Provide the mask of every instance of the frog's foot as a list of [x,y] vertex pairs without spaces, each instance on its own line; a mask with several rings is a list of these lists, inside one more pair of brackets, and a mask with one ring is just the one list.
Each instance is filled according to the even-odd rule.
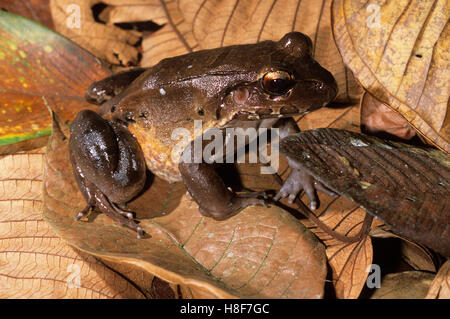
[[120,208],[114,203],[111,202],[101,191],[97,189],[90,198],[88,203],[85,208],[76,215],[74,219],[79,220],[83,217],[87,215],[91,209],[97,208],[101,212],[119,223],[120,225],[125,226],[135,231],[136,231],[138,239],[143,238],[145,233],[142,228],[133,218],[133,213],[131,212],[125,211]]
[[304,190],[310,201],[310,208],[313,210],[317,209],[319,205],[319,201],[316,192],[316,190],[320,191],[326,194],[335,197],[339,195],[329,189],[320,182],[303,170],[293,168],[290,174],[282,186],[278,193],[274,196],[274,201],[278,201],[282,198],[288,198],[288,203],[292,204],[299,193]]
[[88,203],[85,207],[84,209],[79,212],[78,213],[74,218],[75,221],[78,221],[89,213],[93,207],[91,203]]
[[[268,198],[265,192],[260,193],[254,192],[256,193],[251,193],[235,195],[229,202],[226,209],[222,209],[218,210],[213,207],[214,205],[207,207],[199,206],[199,212],[203,215],[207,217],[211,217],[216,220],[223,220],[227,219],[236,214],[243,209],[249,206],[259,206],[268,207],[267,198]],[[262,196],[266,196],[263,198],[257,198]]]

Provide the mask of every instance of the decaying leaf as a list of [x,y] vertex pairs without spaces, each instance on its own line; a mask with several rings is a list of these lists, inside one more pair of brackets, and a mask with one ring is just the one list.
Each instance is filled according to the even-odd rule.
[[[138,61],[138,50],[135,46],[140,39],[140,33],[133,30],[124,30],[112,25],[106,25],[99,22],[95,21],[92,8],[95,4],[103,3],[114,4],[120,4],[125,1],[119,0],[108,0],[104,1],[96,0],[50,0],[50,5],[53,19],[56,31],[67,37],[99,58],[106,60],[111,63],[125,66],[136,65]],[[134,0],[143,4],[145,1]]]
[[[18,148],[5,147],[11,144],[43,136],[49,135],[51,121],[48,110],[45,104],[49,102],[65,121],[71,121],[80,109],[92,107],[84,101],[84,94],[86,89],[92,82],[108,75],[108,71],[100,65],[97,59],[73,43],[50,30],[28,19],[5,12],[0,10],[0,153],[11,152]],[[40,146],[47,141],[42,138],[36,146]]]
[[415,136],[416,134],[415,130],[411,127],[407,120],[387,105],[379,101],[368,92],[364,92],[361,98],[361,125],[364,127],[364,131],[371,135],[374,135],[378,133],[383,132],[396,136],[402,139],[408,140]]
[[388,274],[382,279],[380,288],[375,289],[371,297],[373,299],[423,299],[426,295],[435,275],[430,273],[417,271],[407,271],[405,272]]
[[448,206],[450,202],[450,168],[448,156],[439,150],[416,147],[401,143],[391,142],[352,132],[327,128],[307,131],[285,138],[280,145],[280,150],[286,155],[294,159],[320,181],[332,189],[362,205],[369,213],[385,222],[395,232],[429,247],[446,256],[450,256],[450,241],[449,230],[450,210]]
[[450,44],[449,40],[448,5],[446,0],[383,1],[347,0],[335,0],[332,6],[333,31],[335,40],[344,61],[364,88],[376,98],[398,112],[422,135],[429,141],[448,153],[450,152],[450,125],[448,108],[449,94],[448,54]]
[[441,267],[438,272],[433,281],[426,296],[427,299],[450,299],[450,262],[448,259]]
[[[301,220],[326,246],[327,259],[331,269],[331,277],[334,288],[334,295],[338,298],[357,298],[365,284],[368,273],[368,268],[372,261],[372,250],[371,239],[366,236],[360,242],[346,243],[332,237],[311,221]],[[319,192],[320,208],[318,213],[319,219],[325,226],[344,236],[352,237],[359,233],[366,213],[353,202],[343,197],[334,199]],[[359,105],[354,105],[346,108],[323,108],[298,118],[297,123],[302,130],[320,127],[329,127],[359,131]],[[273,190],[278,191],[282,182],[290,173],[284,156],[280,156],[280,160],[278,173],[279,177],[272,175],[260,175],[260,166],[247,164],[237,166],[243,186],[254,191]],[[282,204],[295,210],[290,212],[299,217],[303,217],[296,211],[299,207],[295,204],[291,205],[282,200]],[[304,203],[308,203],[309,199],[305,195],[301,198]],[[374,220],[373,224],[380,223]]]
[[71,247],[51,229],[50,225],[42,219],[42,186],[44,155],[45,149],[41,148],[32,152],[10,155],[0,158],[0,294],[1,298],[129,298],[146,298],[151,297],[150,286],[153,276],[144,271],[129,266],[106,262]]
[[[361,241],[350,243],[343,242],[334,238],[325,232],[310,221],[303,221],[321,240],[325,244],[326,248],[327,259],[332,271],[332,279],[336,297],[343,299],[354,299],[358,297],[366,282],[373,256],[371,240],[369,236],[364,236]],[[324,224],[334,231],[348,237],[354,236],[358,234],[363,224],[366,213],[359,205],[349,200],[344,197],[334,198],[321,194],[320,198],[321,202],[320,209],[315,213]],[[302,199],[307,202],[306,194]]]
[[390,231],[384,229],[389,227],[383,224],[376,227],[372,227],[370,231],[370,236],[378,238],[392,238],[392,237],[401,239],[400,248],[400,253],[403,261],[405,262],[415,270],[421,271],[436,272],[439,265],[439,261],[435,254],[431,250],[424,246],[410,240],[402,236],[395,234]]
[[169,282],[181,284],[215,297],[322,298],[326,269],[324,248],[310,231],[288,213],[279,208],[250,207],[226,221],[214,221],[199,214],[197,205],[183,196],[180,203],[180,195],[186,191],[175,184],[168,188],[163,181],[155,182],[149,187],[153,194],[147,198],[145,211],[135,210],[141,225],[150,238],[138,240],[134,232],[117,224],[102,214],[97,216],[93,220],[84,222],[74,221],[73,217],[85,204],[71,171],[66,168],[70,166],[67,143],[60,131],[54,130],[47,152],[45,169],[44,198],[43,216],[54,228],[60,236],[79,249],[107,260],[136,265]]

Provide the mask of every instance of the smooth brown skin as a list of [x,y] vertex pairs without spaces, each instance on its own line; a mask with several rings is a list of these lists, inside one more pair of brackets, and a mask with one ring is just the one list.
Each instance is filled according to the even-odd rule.
[[[178,158],[172,159],[172,151],[175,146],[180,146],[180,141],[172,139],[172,131],[177,128],[186,128],[192,133],[194,120],[202,120],[203,133],[207,128],[242,127],[267,127],[275,125],[282,128],[282,136],[298,130],[291,116],[312,111],[321,107],[333,100],[337,93],[337,85],[332,75],[318,64],[311,56],[312,48],[311,40],[301,33],[293,32],[286,35],[278,42],[268,41],[247,45],[240,45],[200,51],[164,60],[143,72],[116,75],[118,85],[114,88],[114,76],[92,85],[87,93],[91,101],[105,101],[98,112],[106,119],[102,128],[96,115],[82,111],[72,125],[71,138],[81,142],[70,144],[75,175],[84,194],[97,193],[89,188],[97,188],[111,204],[108,210],[122,216],[115,204],[125,203],[139,193],[139,187],[131,186],[136,180],[140,186],[140,171],[129,168],[128,173],[134,176],[121,180],[120,174],[115,174],[114,165],[107,165],[103,162],[110,158],[120,159],[120,146],[114,146],[114,135],[108,127],[127,127],[134,137],[128,138],[133,146],[137,139],[142,149],[132,146],[128,147],[129,152],[143,152],[142,156],[136,155],[135,160],[144,156],[146,165],[152,172],[170,182],[183,181],[192,197],[199,205],[201,214],[218,219],[228,218],[247,205],[266,204],[262,199],[238,196],[227,188],[214,169],[214,165],[203,163],[179,163]],[[91,128],[103,137],[82,142],[83,138],[92,139],[79,129],[81,120],[98,123]],[[75,156],[77,154],[89,154],[92,147],[105,153],[100,157]],[[115,196],[118,183],[124,187],[126,195],[117,200]],[[128,87],[122,90],[124,81],[126,77],[130,78],[137,77]],[[112,98],[102,96],[100,92],[116,92]],[[85,195],[88,205],[95,206],[89,196]],[[90,184],[84,183],[79,180],[88,180]],[[289,79],[280,84],[280,79]],[[125,157],[131,157],[127,150]],[[190,142],[182,145],[184,149]],[[279,79],[274,83],[271,78]]]

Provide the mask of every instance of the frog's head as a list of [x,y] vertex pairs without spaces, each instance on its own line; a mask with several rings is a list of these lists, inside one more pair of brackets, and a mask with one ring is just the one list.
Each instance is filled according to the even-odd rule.
[[253,44],[236,45],[208,50],[202,50],[179,56],[165,59],[143,73],[125,90],[102,106],[103,109],[111,110],[115,118],[131,122],[132,126],[149,127],[161,126],[161,130],[169,131],[175,127],[182,126],[192,120],[202,120],[210,126],[225,127],[235,120],[240,121],[256,120],[270,118],[288,117],[312,111],[325,105],[334,99],[337,93],[337,85],[332,75],[315,61],[312,56],[312,42],[307,36],[298,32],[287,33],[279,42],[265,41]]
[[242,81],[238,81],[232,86],[227,88],[217,112],[221,123],[225,123],[233,119],[242,120],[250,120],[280,117],[287,117],[309,112],[324,106],[333,100],[337,94],[337,84],[332,74],[322,67],[312,58],[312,42],[308,36],[298,32],[287,33],[279,42],[272,42],[272,46],[264,47],[259,58],[254,61],[254,68],[258,71],[253,73],[253,78]]

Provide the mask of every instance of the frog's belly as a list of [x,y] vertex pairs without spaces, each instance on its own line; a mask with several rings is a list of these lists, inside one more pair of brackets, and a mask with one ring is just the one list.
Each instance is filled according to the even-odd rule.
[[178,161],[173,159],[172,153],[173,143],[166,144],[161,142],[153,132],[143,132],[140,130],[130,128],[130,131],[134,134],[142,148],[146,162],[147,168],[155,175],[169,182],[177,182],[182,181],[182,178],[178,168]]

